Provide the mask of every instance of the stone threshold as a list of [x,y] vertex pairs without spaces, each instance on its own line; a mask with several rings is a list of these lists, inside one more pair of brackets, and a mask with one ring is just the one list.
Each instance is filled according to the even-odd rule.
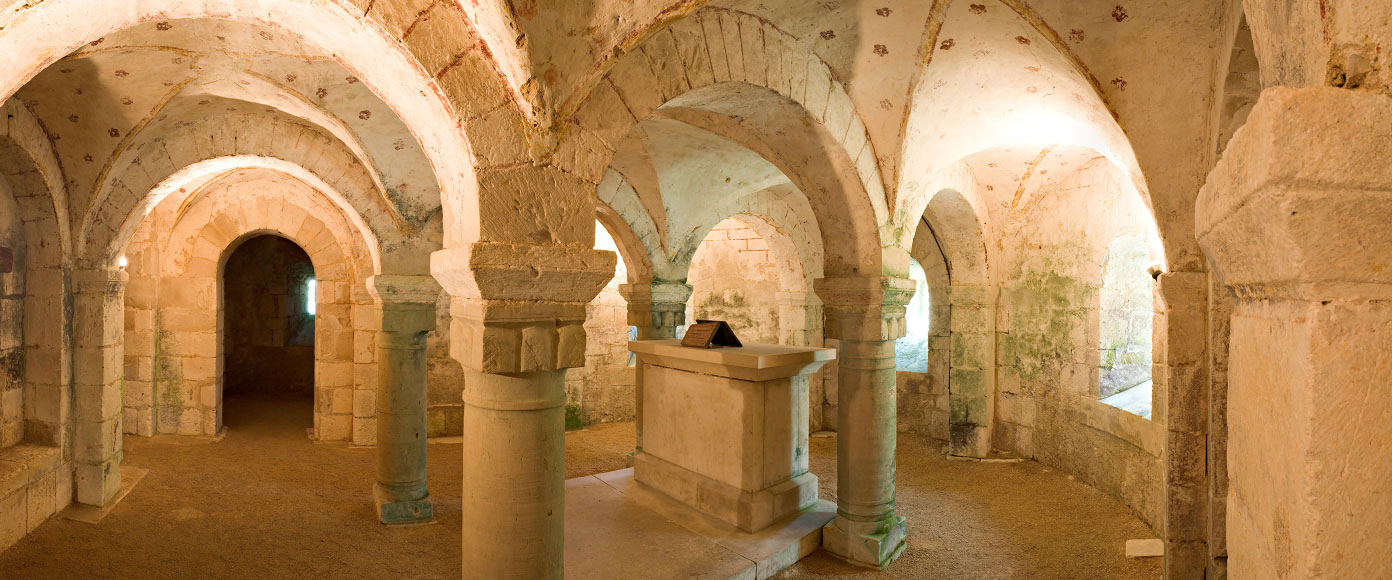
[[822,527],[835,519],[835,504],[821,499],[814,506],[758,532],[751,534],[704,514],[633,480],[633,468],[566,480],[565,553],[565,576],[569,580],[640,578],[661,578],[766,580],[821,547]]

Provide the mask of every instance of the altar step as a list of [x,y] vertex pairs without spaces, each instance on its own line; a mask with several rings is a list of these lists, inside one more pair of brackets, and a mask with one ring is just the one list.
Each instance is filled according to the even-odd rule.
[[821,499],[811,508],[751,535],[634,482],[632,468],[566,481],[565,548],[565,578],[573,580],[659,579],[672,578],[720,580],[764,580],[778,573],[821,546],[822,528],[835,517],[835,504]]

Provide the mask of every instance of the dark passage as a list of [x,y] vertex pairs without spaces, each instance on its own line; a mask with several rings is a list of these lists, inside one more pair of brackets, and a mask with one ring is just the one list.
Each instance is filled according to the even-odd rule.
[[314,340],[315,318],[311,308],[314,278],[313,266],[307,254],[295,243],[277,236],[264,235],[247,240],[231,254],[224,269],[224,422],[231,428],[249,417],[239,409],[240,402],[248,399],[287,398],[305,399],[303,406],[306,426],[312,422],[312,401],[314,390]]

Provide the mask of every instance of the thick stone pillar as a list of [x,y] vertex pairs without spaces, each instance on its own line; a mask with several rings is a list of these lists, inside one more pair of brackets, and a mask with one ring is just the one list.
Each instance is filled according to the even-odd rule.
[[387,525],[408,525],[434,522],[433,505],[428,492],[426,466],[427,440],[426,334],[435,328],[437,302],[442,287],[430,276],[377,275],[368,280],[369,289],[381,303],[382,323],[376,338],[378,380],[375,404],[376,422],[377,480],[374,486],[374,498],[379,520]]
[[895,512],[896,382],[894,340],[905,334],[904,311],[916,285],[907,278],[851,277],[818,279],[814,285],[825,307],[825,337],[838,339],[838,453],[837,518],[823,530],[823,546],[831,553],[856,564],[883,568],[899,556],[906,544],[906,521]]
[[1156,288],[1156,311],[1153,332],[1155,341],[1153,419],[1165,425],[1163,512],[1165,552],[1165,577],[1176,580],[1203,577],[1207,562],[1208,483],[1206,457],[1208,418],[1207,358],[1208,278],[1204,272],[1169,272],[1158,276]]
[[1208,485],[1207,504],[1207,544],[1209,560],[1205,580],[1225,580],[1227,576],[1227,547],[1226,510],[1228,486],[1227,455],[1228,426],[1227,421],[1227,374],[1230,340],[1230,329],[1234,303],[1232,294],[1217,276],[1209,273],[1208,347],[1207,478]]
[[948,297],[951,305],[950,366],[948,386],[949,396],[949,453],[954,456],[980,458],[988,456],[991,450],[995,421],[996,371],[996,310],[1000,290],[992,286],[949,286]]
[[676,338],[676,329],[686,324],[685,317],[687,302],[691,296],[693,288],[683,282],[657,282],[650,284],[624,284],[619,287],[619,292],[628,301],[628,324],[637,327],[637,340]]
[[1385,548],[1392,536],[1392,495],[1387,492],[1392,461],[1392,402],[1387,386],[1392,383],[1392,167],[1387,154],[1392,145],[1392,99],[1377,92],[1318,88],[1264,90],[1243,128],[1236,133],[1198,196],[1196,234],[1216,273],[1235,294],[1227,374],[1227,568],[1231,578],[1383,578],[1392,576]]
[[560,579],[563,575],[564,509],[564,368],[584,367],[585,359],[585,307],[612,276],[617,257],[611,252],[561,247],[481,243],[442,251],[432,254],[432,271],[451,295],[451,353],[466,369],[463,460],[463,578],[468,579]]
[[106,506],[118,494],[121,485],[120,466],[122,459],[122,386],[124,375],[124,290],[128,275],[122,270],[79,270],[74,273],[74,390],[75,412],[74,453],[76,502],[93,506]]

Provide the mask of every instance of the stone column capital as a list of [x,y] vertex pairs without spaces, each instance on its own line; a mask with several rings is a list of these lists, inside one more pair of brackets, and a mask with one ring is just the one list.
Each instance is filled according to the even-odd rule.
[[822,278],[814,281],[815,292],[823,304],[826,320],[824,333],[826,337],[841,340],[868,341],[885,341],[894,340],[905,335],[905,307],[913,296],[916,286],[915,282],[908,278],[876,276]]
[[438,300],[443,287],[430,275],[397,275],[379,274],[368,278],[365,286],[372,297],[384,304],[405,303],[413,303],[434,305]]
[[[628,303],[627,323],[640,329],[654,329],[658,337],[674,337],[676,328],[685,324],[686,305],[693,292],[693,287],[685,282],[674,282],[661,281],[645,284],[624,284],[619,287],[619,291]],[[656,337],[649,335],[642,338]]]
[[73,292],[80,294],[90,294],[94,293],[109,294],[120,293],[129,279],[129,274],[123,269],[81,269],[72,272]]
[[645,284],[624,284],[619,286],[619,293],[631,304],[662,304],[679,303],[684,305],[689,299],[693,292],[693,287],[685,282],[668,282],[664,281]]
[[479,242],[462,247],[439,250],[431,255],[431,273],[453,297],[488,302],[542,302],[586,304],[613,278],[618,257],[614,252],[581,248],[488,242]]
[[947,291],[949,304],[956,306],[975,306],[990,307],[998,304],[1000,293],[999,287],[993,286],[948,286]]
[[1241,131],[1233,137],[1196,198],[1195,235],[1218,276],[1241,297],[1274,297],[1319,300],[1346,296],[1359,299],[1392,299],[1392,213],[1392,164],[1387,163],[1387,127],[1392,126],[1392,99],[1375,92],[1319,87],[1296,88],[1274,87],[1263,91]]
[[[442,287],[429,275],[379,275],[369,277],[365,285],[373,297],[380,302],[382,314],[382,330],[385,335],[378,340],[383,345],[392,345],[401,341],[400,348],[424,348],[424,340],[420,336],[436,328],[436,309]],[[399,339],[393,339],[392,335],[408,335]]]
[[614,252],[570,247],[483,242],[437,251],[431,255],[432,274],[451,295],[451,355],[467,368],[486,373],[538,372],[583,366],[585,347],[585,307],[613,277],[617,260]]
[[1183,308],[1203,310],[1207,310],[1208,280],[1208,272],[1167,272],[1159,275],[1156,279],[1156,302],[1157,312],[1164,312],[1177,308]]

